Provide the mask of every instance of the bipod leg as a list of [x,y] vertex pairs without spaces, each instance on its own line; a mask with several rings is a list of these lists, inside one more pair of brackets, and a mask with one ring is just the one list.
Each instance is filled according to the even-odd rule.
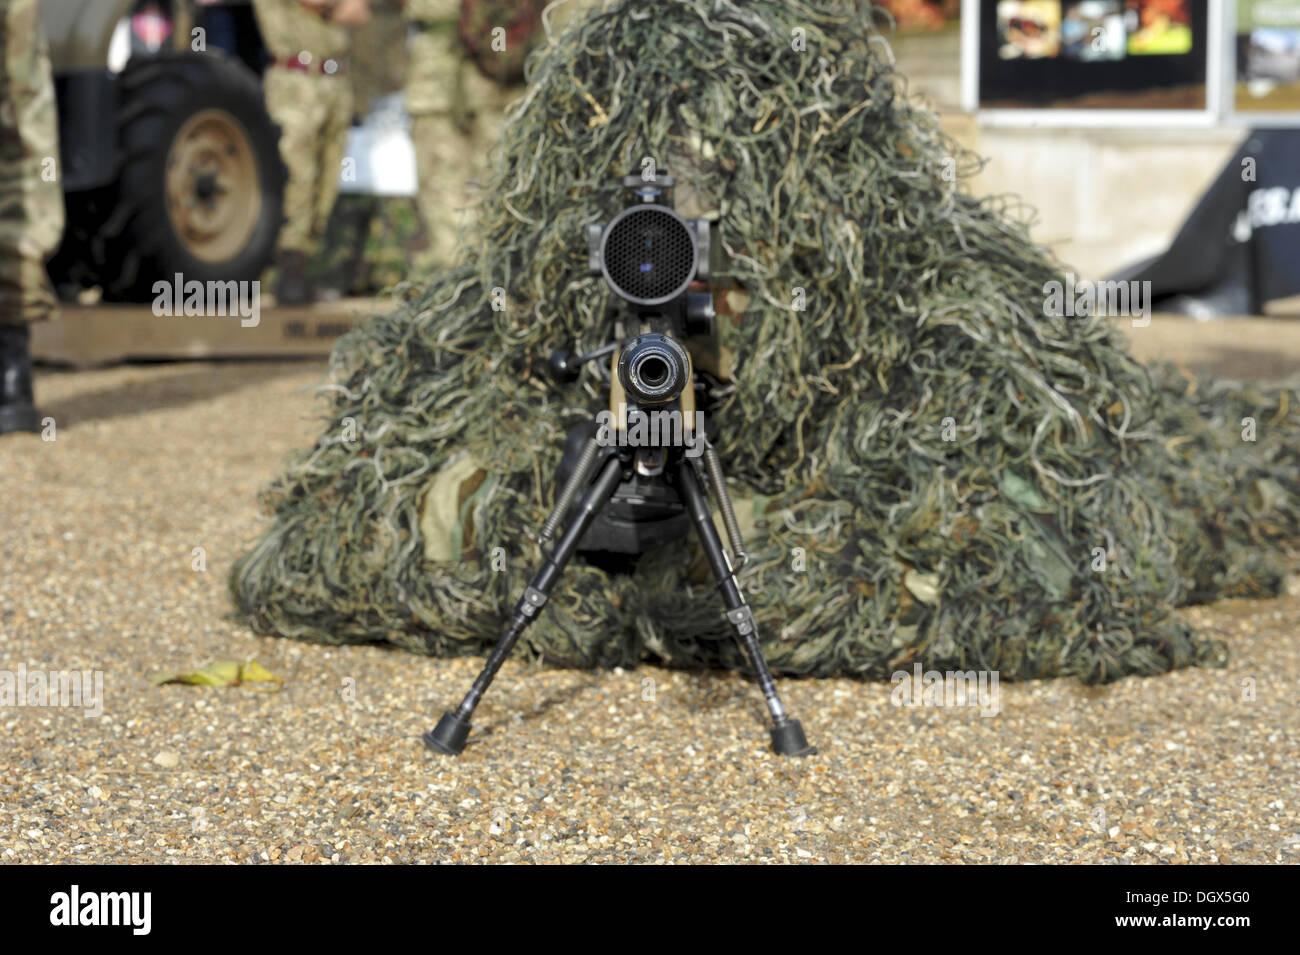
[[707,497],[689,459],[679,458],[675,467],[676,487],[701,541],[723,597],[728,621],[733,625],[739,641],[749,658],[772,719],[770,732],[773,751],[781,755],[796,756],[809,755],[817,751],[807,741],[800,723],[787,714],[781,701],[771,672],[762,654],[753,613],[746,601],[735,577],[714,524]]
[[445,711],[435,728],[423,736],[424,741],[434,751],[447,755],[458,755],[464,748],[471,727],[470,718],[483,695],[522,634],[539,614],[587,528],[617,489],[622,479],[623,466],[617,455],[611,455],[602,466],[595,481],[584,493],[573,520],[549,554],[516,604],[513,617],[458,709]]

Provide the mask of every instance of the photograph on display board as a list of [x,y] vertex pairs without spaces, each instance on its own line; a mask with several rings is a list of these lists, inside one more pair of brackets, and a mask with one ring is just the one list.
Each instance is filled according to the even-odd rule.
[[1127,52],[1131,55],[1181,55],[1189,53],[1193,46],[1193,34],[1188,0],[1126,0]]
[[1112,60],[1123,59],[1126,49],[1126,37],[1125,22],[1120,0],[1081,0],[1067,4],[1061,26],[1062,50],[1064,56],[1082,61]]
[[1246,66],[1248,80],[1265,82],[1271,84],[1294,83],[1300,78],[1300,30],[1265,28],[1251,31]]
[[1240,111],[1257,112],[1292,112],[1300,110],[1300,0],[1239,0],[1236,36],[1237,68],[1235,96],[1235,108]]
[[1035,59],[1058,56],[1061,43],[1061,5],[1059,0],[1000,0],[997,6],[998,31],[1000,40],[999,55],[1004,59]]

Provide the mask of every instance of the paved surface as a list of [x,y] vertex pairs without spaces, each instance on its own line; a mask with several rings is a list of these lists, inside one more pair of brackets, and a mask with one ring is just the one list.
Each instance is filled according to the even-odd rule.
[[[479,660],[436,661],[376,647],[327,648],[254,635],[226,619],[225,572],[262,523],[254,500],[289,452],[313,441],[320,426],[312,395],[321,364],[151,365],[40,376],[38,397],[57,423],[56,441],[24,436],[0,442],[0,670],[103,672],[103,716],[53,707],[0,707],[0,861],[266,861],[937,861],[1300,862],[1300,707],[1300,597],[1193,609],[1192,620],[1230,637],[1235,656],[1228,670],[1194,670],[1095,688],[1060,682],[1000,686],[999,715],[985,718],[972,708],[897,708],[888,683],[784,681],[786,700],[822,749],[815,758],[787,762],[767,754],[758,692],[736,676],[644,669],[595,673],[543,670],[509,662],[481,710],[476,740],[459,761],[433,760],[417,738],[469,684]],[[254,657],[286,680],[282,692],[150,684],[148,674]],[[207,570],[192,569],[201,546]]]

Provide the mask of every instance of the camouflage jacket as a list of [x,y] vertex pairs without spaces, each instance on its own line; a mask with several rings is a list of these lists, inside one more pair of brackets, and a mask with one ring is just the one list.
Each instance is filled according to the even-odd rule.
[[318,61],[327,58],[342,59],[349,51],[349,31],[345,27],[330,23],[304,6],[297,0],[254,0],[254,8],[264,41],[277,60],[291,58],[303,51],[311,53]]
[[412,23],[428,25],[453,24],[458,23],[460,6],[459,0],[408,0],[406,7],[406,16]]

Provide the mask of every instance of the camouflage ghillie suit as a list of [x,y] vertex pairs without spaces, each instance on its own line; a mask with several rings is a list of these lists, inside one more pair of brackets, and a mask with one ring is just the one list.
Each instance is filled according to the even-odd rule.
[[[529,88],[502,133],[464,265],[441,272],[339,342],[331,362],[330,423],[266,494],[275,521],[231,571],[232,597],[241,617],[258,631],[338,643],[386,640],[423,654],[473,654],[492,646],[541,556],[534,537],[556,496],[554,476],[566,433],[609,401],[595,370],[566,385],[547,374],[547,355],[560,346],[585,352],[607,343],[612,292],[588,267],[587,224],[608,221],[624,202],[618,178],[648,157],[692,189],[692,213],[716,220],[731,289],[715,289],[721,352],[735,359],[710,396],[708,431],[748,523],[740,581],[751,599],[766,658],[779,673],[889,677],[895,669],[996,670],[1006,679],[1071,675],[1093,682],[1224,660],[1223,642],[1196,631],[1173,608],[1196,597],[1275,592],[1286,564],[1281,546],[1300,537],[1300,415],[1295,388],[1211,385],[1137,363],[1111,318],[1047,310],[1043,291],[1064,274],[1003,200],[973,198],[960,184],[979,163],[943,133],[936,115],[904,94],[867,2],[849,0],[614,0],[573,21],[529,61]],[[558,665],[748,667],[721,613],[700,548],[684,539],[643,554],[626,574],[574,560],[520,646]],[[1259,423],[1255,442],[1241,440],[1245,417]]]
[[0,0],[3,30],[0,34],[0,247],[0,324],[25,324],[51,317],[57,303],[45,269],[45,259],[56,249],[63,230],[64,208],[57,166],[59,159],[56,106],[47,45],[41,25],[38,0]]
[[289,172],[283,200],[285,220],[279,239],[280,249],[310,255],[318,246],[337,195],[341,164],[352,116],[353,97],[345,66],[349,47],[349,30],[328,22],[297,0],[255,0],[254,6],[265,43],[276,60],[265,73],[264,86],[268,111],[281,128],[280,152]]

